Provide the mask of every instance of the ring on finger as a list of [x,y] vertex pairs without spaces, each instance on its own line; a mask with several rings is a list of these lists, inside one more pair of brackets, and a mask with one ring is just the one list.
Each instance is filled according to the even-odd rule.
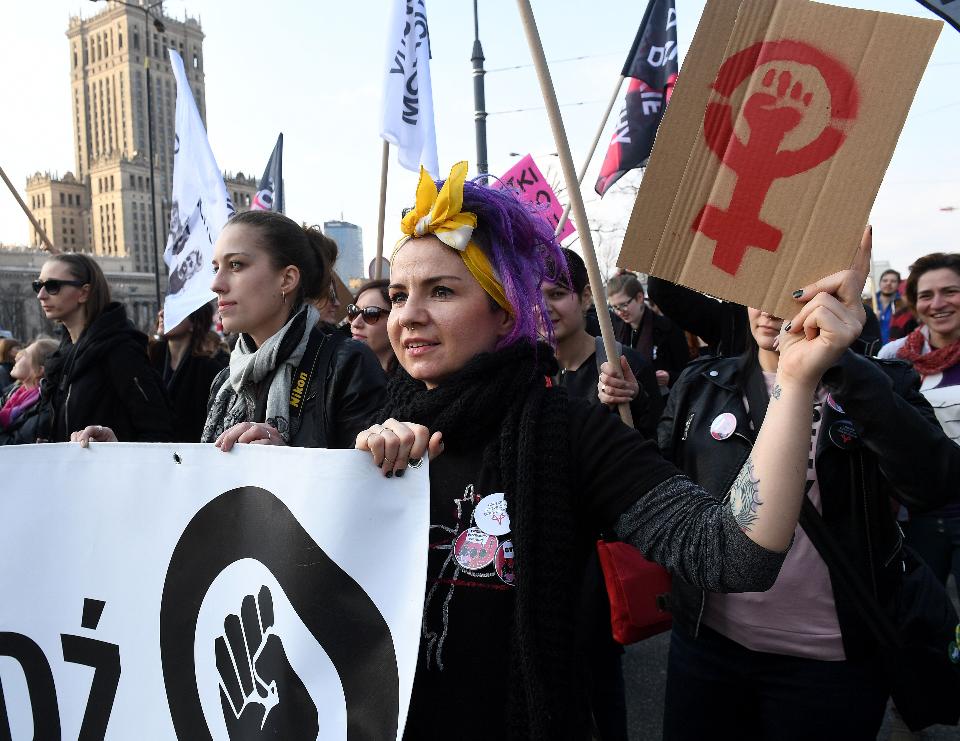
[[369,450],[370,446],[369,439],[372,436],[379,434],[378,432],[369,432],[365,439],[365,443]]
[[268,441],[272,439],[272,434],[271,429],[268,425],[266,428],[267,437]]
[[384,464],[391,466],[393,465],[396,459],[388,459],[384,458]]

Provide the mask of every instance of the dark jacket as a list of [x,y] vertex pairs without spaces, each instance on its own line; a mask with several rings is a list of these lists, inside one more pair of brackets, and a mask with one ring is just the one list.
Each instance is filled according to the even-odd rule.
[[[638,395],[630,404],[634,428],[641,432],[646,439],[656,439],[656,429],[664,407],[664,397],[660,392],[652,366],[635,351],[627,347],[621,347],[623,353],[640,386]],[[570,396],[584,398],[591,403],[600,404],[597,389],[599,378],[596,352],[575,371],[561,370],[556,378],[556,384],[567,389]],[[617,414],[616,409],[612,409],[612,413]]]
[[166,390],[170,399],[174,417],[172,442],[200,442],[207,413],[207,403],[212,382],[217,375],[229,363],[229,356],[224,353],[219,353],[212,357],[189,354],[185,355],[175,371],[169,371],[169,353],[166,340],[152,344],[149,352],[151,365],[163,379]]
[[[746,307],[736,303],[716,300],[699,292],[650,275],[648,282],[648,296],[662,311],[683,329],[701,338],[715,355],[722,357],[735,357],[743,354],[752,343],[749,319]],[[852,347],[855,352],[869,357],[875,355],[879,348],[880,328],[876,315],[869,306],[865,306],[866,318],[862,333]]]
[[[319,383],[320,373],[311,384],[305,400],[300,424],[290,444],[299,447],[348,449],[354,447],[357,434],[375,421],[373,417],[385,402],[386,377],[375,355],[365,344],[345,337],[340,332],[319,330],[327,335],[326,341],[335,343],[323,377],[323,384]],[[229,366],[216,376],[210,388],[207,408],[210,409],[218,391],[229,377]],[[271,375],[260,384],[264,389],[270,385]],[[250,421],[264,422],[262,418]],[[322,397],[319,391],[323,385]]]
[[41,402],[51,417],[42,437],[51,442],[68,441],[71,433],[92,424],[111,427],[120,441],[170,441],[173,433],[173,415],[159,376],[150,366],[147,356],[147,338],[128,321],[122,304],[112,302],[84,331],[75,346],[66,334],[58,350],[45,364],[41,390]]
[[[32,444],[37,442],[41,428],[45,425],[47,412],[43,412],[39,398],[35,403],[25,410],[5,429],[0,429],[0,445],[19,444]],[[13,383],[0,395],[0,409],[4,406],[19,384]]]
[[614,332],[617,340],[627,347],[637,349],[646,324],[652,322],[652,355],[643,359],[651,363],[655,370],[663,370],[669,373],[669,387],[674,384],[689,361],[689,350],[683,330],[667,318],[659,315],[647,308],[642,316],[640,329],[634,330],[629,323],[623,321],[618,317],[614,317]]
[[[933,411],[919,391],[919,377],[906,363],[863,358],[848,350],[821,380],[844,413],[824,403],[815,461],[825,523],[882,604],[890,602],[900,582],[902,534],[893,517],[888,499],[892,496],[913,508],[930,509],[942,504],[960,479],[960,449],[943,434]],[[750,453],[766,409],[768,395],[753,351],[731,359],[705,359],[692,364],[673,388],[659,428],[659,443],[662,453],[714,497],[722,499]],[[848,596],[837,590],[834,577],[834,596],[846,654],[851,659],[874,651],[873,639]],[[675,578],[671,607],[678,623],[694,636],[698,629],[705,594],[701,590]],[[736,432],[726,440],[715,440],[710,433],[711,422],[723,412],[733,413],[737,421]],[[836,426],[846,419],[857,433],[842,439]],[[744,396],[750,401],[751,414],[744,408]],[[832,442],[832,436],[845,443],[845,449]]]

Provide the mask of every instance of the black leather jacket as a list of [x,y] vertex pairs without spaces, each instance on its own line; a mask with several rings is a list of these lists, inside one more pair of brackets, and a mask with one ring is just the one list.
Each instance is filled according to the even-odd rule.
[[[326,368],[323,397],[319,393],[320,383],[313,382],[304,403],[301,424],[290,444],[299,447],[353,449],[358,433],[373,423],[375,414],[385,403],[386,377],[374,353],[363,343],[345,337],[339,332],[328,333],[328,340],[336,344]],[[215,377],[210,389],[208,410],[219,389],[229,376],[229,365]]]
[[[822,518],[882,605],[890,602],[900,582],[902,534],[892,514],[889,497],[893,497],[915,509],[931,509],[943,503],[960,480],[960,448],[945,437],[927,400],[919,393],[919,377],[906,362],[866,359],[848,350],[821,380],[844,413],[824,404],[814,464],[822,500]],[[754,350],[736,358],[699,360],[689,366],[673,388],[657,433],[661,452],[710,494],[722,499],[747,459],[766,410],[767,394]],[[838,580],[833,578],[834,597],[846,655],[853,658],[873,653],[876,645],[851,600],[837,589]],[[705,596],[703,591],[675,578],[671,606],[676,622],[694,636],[698,632]],[[736,431],[726,440],[713,439],[709,426],[719,414],[731,412],[737,420]],[[744,404],[744,397],[749,401],[750,414]]]

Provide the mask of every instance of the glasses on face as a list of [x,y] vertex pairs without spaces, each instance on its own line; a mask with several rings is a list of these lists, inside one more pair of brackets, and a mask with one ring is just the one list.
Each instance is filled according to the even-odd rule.
[[86,284],[82,281],[76,280],[49,279],[45,281],[37,280],[32,281],[32,286],[34,293],[39,293],[41,289],[45,289],[49,295],[57,295],[63,286],[81,287]]
[[635,296],[623,303],[619,304],[612,304],[610,305],[613,310],[618,313],[622,313],[626,311],[632,302],[636,300]]
[[381,316],[388,314],[390,310],[375,306],[361,308],[351,303],[347,308],[347,318],[351,321],[362,315],[365,322],[369,324],[374,324],[378,322]]

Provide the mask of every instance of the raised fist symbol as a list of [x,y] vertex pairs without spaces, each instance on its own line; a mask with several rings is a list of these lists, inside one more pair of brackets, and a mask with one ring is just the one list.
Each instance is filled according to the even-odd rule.
[[263,585],[256,598],[252,595],[245,596],[241,604],[240,615],[230,614],[224,619],[224,635],[215,639],[215,658],[221,680],[220,687],[221,703],[230,741],[271,738],[289,740],[305,739],[316,740],[319,728],[317,708],[302,681],[290,665],[279,636],[275,633],[272,597],[268,588]]
[[781,71],[778,76],[776,69],[768,69],[762,80],[763,89],[756,92],[746,101],[744,115],[753,131],[761,128],[776,131],[781,137],[799,124],[803,117],[803,109],[809,106],[813,96],[810,92],[804,92],[801,81],[793,81],[790,71]]

